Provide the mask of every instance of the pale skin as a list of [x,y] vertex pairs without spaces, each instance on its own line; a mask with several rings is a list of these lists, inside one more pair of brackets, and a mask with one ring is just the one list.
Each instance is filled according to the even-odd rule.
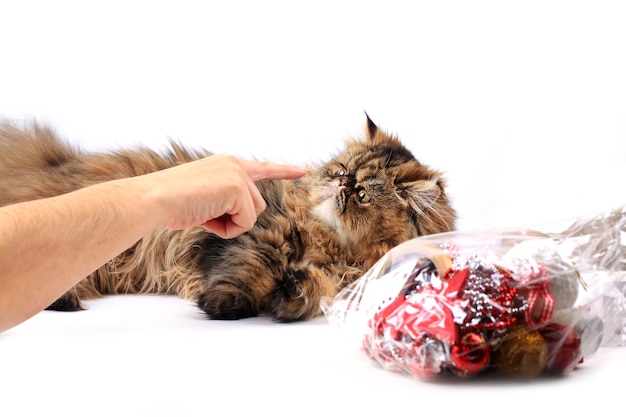
[[19,324],[41,311],[90,273],[131,246],[153,229],[162,227],[177,230],[199,225],[223,238],[233,238],[251,229],[266,205],[254,182],[263,179],[294,179],[305,175],[306,168],[241,159],[231,156],[215,155],[203,159],[151,174],[103,183],[56,197],[0,207],[0,333]]

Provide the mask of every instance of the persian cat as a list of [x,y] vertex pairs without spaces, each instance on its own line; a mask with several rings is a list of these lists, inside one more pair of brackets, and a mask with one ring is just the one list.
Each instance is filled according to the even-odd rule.
[[[133,246],[96,270],[47,308],[70,311],[82,309],[81,300],[108,294],[137,293],[175,294],[196,304],[211,319],[239,319],[260,315],[269,315],[276,321],[285,322],[305,320],[321,315],[320,301],[323,296],[334,296],[338,291],[358,278],[384,254],[395,246],[414,237],[453,230],[456,216],[446,192],[442,173],[418,161],[396,136],[384,132],[367,116],[363,135],[345,139],[342,150],[325,162],[311,165],[306,176],[296,180],[268,180],[256,182],[268,205],[252,230],[236,238],[224,240],[197,227],[179,231],[157,229],[145,236]],[[168,150],[160,153],[144,147],[100,152],[85,152],[58,137],[51,129],[35,123],[21,127],[8,122],[0,124],[0,205],[48,197],[67,192],[98,182],[160,170],[208,155],[208,151],[189,148],[170,140]]]

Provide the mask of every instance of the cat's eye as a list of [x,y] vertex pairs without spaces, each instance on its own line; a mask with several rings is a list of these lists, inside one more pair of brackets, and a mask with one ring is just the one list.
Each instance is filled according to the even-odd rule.
[[360,190],[357,195],[358,202],[361,204],[367,204],[372,202],[373,200],[369,194],[364,190]]
[[346,171],[345,167],[340,167],[335,173],[336,176],[343,177],[347,175],[347,169]]

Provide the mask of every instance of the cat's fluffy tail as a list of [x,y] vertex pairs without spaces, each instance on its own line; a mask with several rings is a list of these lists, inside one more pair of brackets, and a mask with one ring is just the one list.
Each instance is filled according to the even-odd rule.
[[21,201],[45,197],[49,193],[37,191],[29,193],[27,190],[34,188],[42,191],[42,187],[35,186],[40,182],[48,183],[45,179],[55,168],[78,158],[79,152],[68,143],[62,140],[50,129],[37,123],[25,124],[21,126],[13,122],[0,122],[0,206]]
[[170,140],[168,149],[160,153],[146,147],[139,147],[91,153],[83,151],[78,147],[59,137],[51,128],[35,123],[20,125],[9,122],[0,122],[0,205],[49,197],[69,192],[99,182],[144,174],[164,169],[209,155],[204,149],[195,150],[187,149],[179,143]]
[[77,150],[73,149],[67,142],[61,141],[51,129],[34,122],[20,127],[15,122],[0,122],[0,173],[2,177],[9,176],[18,176],[47,168],[61,165],[77,157]]

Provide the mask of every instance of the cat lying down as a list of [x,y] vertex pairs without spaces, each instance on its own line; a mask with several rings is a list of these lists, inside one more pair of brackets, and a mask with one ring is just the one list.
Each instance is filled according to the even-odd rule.
[[[346,139],[343,150],[324,163],[310,166],[307,176],[297,180],[269,180],[256,182],[268,205],[252,230],[234,239],[224,240],[197,227],[179,231],[156,229],[133,246],[92,273],[51,305],[47,309],[71,311],[82,309],[80,300],[108,294],[144,293],[173,294],[192,301],[211,319],[238,319],[260,315],[271,315],[275,321],[287,322],[308,319],[321,315],[320,301],[323,296],[331,297],[358,278],[391,248],[413,237],[453,230],[456,215],[445,192],[445,181],[440,173],[419,162],[397,138],[380,130],[368,116],[363,137]],[[200,158],[211,152],[189,149],[172,141],[168,151],[161,154],[147,148],[90,153],[84,152],[57,137],[52,130],[36,124],[22,128],[12,123],[0,125],[0,205],[53,196],[103,181],[151,172]]]

